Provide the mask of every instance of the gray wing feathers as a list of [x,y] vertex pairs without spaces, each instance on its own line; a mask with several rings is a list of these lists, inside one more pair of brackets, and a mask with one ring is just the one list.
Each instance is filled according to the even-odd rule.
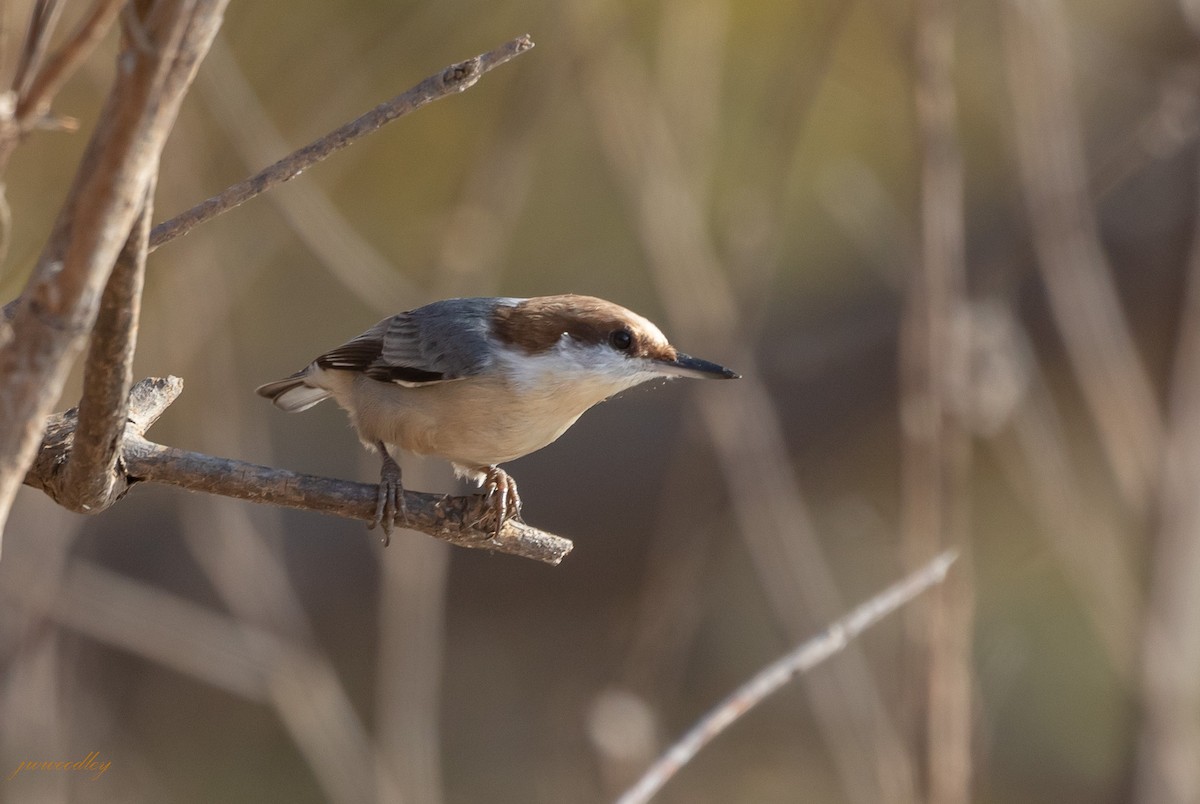
[[522,299],[462,298],[441,301],[384,319],[365,332],[317,358],[306,368],[287,378],[260,387],[256,391],[286,411],[304,410],[328,397],[329,391],[306,382],[313,368],[360,372],[373,379],[412,387],[475,376],[484,372],[492,365],[489,337],[491,314],[497,304],[517,304]]
[[476,375],[487,369],[491,363],[488,336],[491,312],[496,302],[492,299],[452,299],[433,303],[393,317],[383,337],[380,361],[390,367],[405,367],[438,374],[448,380]]
[[385,319],[366,332],[318,358],[315,362],[322,368],[359,371],[376,380],[413,386],[474,376],[486,370],[491,364],[488,336],[491,312],[497,301],[487,298],[443,300]]

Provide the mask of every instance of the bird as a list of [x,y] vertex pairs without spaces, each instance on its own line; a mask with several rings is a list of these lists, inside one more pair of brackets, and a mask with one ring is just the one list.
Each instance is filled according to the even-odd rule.
[[500,466],[553,443],[591,407],[624,390],[651,380],[677,377],[735,379],[741,376],[727,368],[678,351],[651,321],[613,302],[585,295],[565,294],[527,298],[487,297],[445,299],[387,317],[358,336],[321,355],[290,376],[258,387],[255,392],[286,412],[299,412],[332,397],[348,414],[364,446],[379,453],[382,461],[375,517],[368,527],[382,526],[385,546],[397,521],[407,521],[400,468],[388,448],[449,460],[457,476],[473,481],[484,488],[493,539],[509,519],[520,521],[521,502],[514,479]]

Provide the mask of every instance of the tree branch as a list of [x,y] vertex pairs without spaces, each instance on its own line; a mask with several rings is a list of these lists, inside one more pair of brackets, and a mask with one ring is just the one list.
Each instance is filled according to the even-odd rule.
[[30,128],[38,118],[44,117],[49,109],[50,102],[70,76],[88,56],[103,38],[122,7],[124,0],[97,0],[91,11],[71,37],[29,83],[17,103],[17,118],[23,128]]
[[20,298],[11,322],[12,336],[0,349],[0,528],[1,532],[17,490],[32,461],[47,417],[61,392],[71,361],[94,322],[100,295],[121,247],[129,233],[185,93],[220,24],[227,0],[164,0],[151,6],[141,23],[152,48],[144,49],[128,44],[117,60],[117,78],[48,242]]
[[20,95],[24,94],[31,83],[49,46],[49,42],[62,10],[62,3],[58,0],[36,0],[30,12],[30,18],[12,84],[12,88]]
[[[145,379],[135,385],[128,400],[128,421],[118,462],[110,470],[107,485],[110,492],[85,512],[96,513],[112,505],[137,482],[149,482],[254,502],[331,514],[367,522],[374,521],[378,486],[308,475],[173,448],[148,441],[143,435],[182,391],[182,379],[170,377]],[[495,538],[489,528],[477,527],[490,511],[481,495],[455,497],[405,491],[405,501],[409,517],[403,526],[458,546],[493,550],[557,565],[573,549],[573,542],[511,519]],[[80,419],[79,411],[72,409],[51,418],[37,459],[24,482],[41,490],[63,506],[76,492],[66,469]]]
[[[955,58],[958,3],[953,0],[918,0],[914,5],[914,94],[920,170],[920,258],[907,280],[900,334],[900,414],[903,451],[901,467],[901,542],[907,568],[919,567],[938,551],[955,544],[963,552],[962,563],[970,567],[970,519],[972,443],[965,419],[965,394],[973,387],[969,346],[976,335],[963,328],[971,311],[967,289],[964,161],[958,132]],[[971,653],[974,606],[972,573],[962,570],[920,603],[906,610],[910,649],[907,656],[910,678],[925,678],[925,690],[913,693],[914,710],[923,709],[924,723],[906,723],[908,734],[922,736],[926,748],[915,753],[926,761],[924,800],[932,804],[965,804],[971,799],[972,692]]]
[[49,40],[51,19],[47,19],[44,6],[39,6],[30,23],[29,34],[14,83],[16,95],[9,119],[0,120],[0,172],[4,171],[14,150],[29,133],[44,124],[53,99],[68,79],[104,37],[123,4],[123,0],[96,0],[90,12],[77,29],[46,64],[40,64]]
[[[80,407],[50,418],[33,468],[5,464],[5,449],[36,435],[33,419],[9,419],[9,431],[0,426],[0,529],[6,509],[4,482],[16,475],[71,510],[93,513],[108,509],[137,482],[155,482],[208,493],[374,521],[377,487],[296,473],[171,448],[144,439],[144,433],[181,391],[183,382],[175,378],[144,381],[128,392],[146,254],[154,247],[284,181],[383,125],[438,98],[468,89],[485,73],[534,46],[527,36],[451,67],[193,209],[151,230],[153,181],[161,139],[150,149],[137,149],[149,133],[138,125],[154,125],[153,135],[165,135],[179,100],[218,24],[223,0],[181,0],[181,8],[154,7],[147,19],[131,19],[119,79],[38,271],[23,296],[6,306],[0,332],[0,379],[13,370],[31,399],[12,393],[17,402],[47,404],[46,396],[57,395],[65,368],[62,358],[96,320]],[[557,564],[572,548],[571,541],[510,521],[498,536],[476,527],[489,512],[481,497],[453,497],[405,492],[410,527],[456,545],[495,550]],[[121,215],[141,213],[133,231],[125,227],[125,244],[104,288],[97,316],[95,297],[103,280],[102,247],[113,241]],[[84,49],[107,18],[105,0],[100,0],[69,50]],[[105,169],[112,209],[82,200],[98,185],[87,180]],[[154,116],[151,103],[158,93],[168,98],[169,113]],[[31,369],[52,375],[37,399]],[[11,410],[12,400],[0,391],[0,413]],[[83,264],[67,271],[65,264],[77,255]],[[129,197],[137,188],[142,194],[138,202]],[[17,422],[30,424],[21,431],[12,428]]]
[[815,636],[766,667],[706,714],[665,753],[651,767],[638,782],[618,799],[618,804],[645,804],[685,765],[706,745],[730,725],[798,675],[806,672],[843,649],[861,633],[929,588],[943,581],[956,556],[953,551],[945,551],[925,566],[862,604]]
[[522,35],[491,51],[450,66],[363,115],[281,159],[268,167],[188,210],[154,227],[150,237],[150,251],[186,233],[193,228],[298,175],[303,171],[392,121],[443,97],[464,91],[472,86],[486,73],[532,48],[534,44],[528,35]]
[[84,370],[83,391],[73,443],[64,471],[63,495],[58,502],[73,511],[85,512],[107,508],[125,490],[116,483],[116,470],[128,416],[128,399],[132,378],[132,365],[136,343],[155,182],[153,174],[146,190],[140,214],[119,256],[104,291]]

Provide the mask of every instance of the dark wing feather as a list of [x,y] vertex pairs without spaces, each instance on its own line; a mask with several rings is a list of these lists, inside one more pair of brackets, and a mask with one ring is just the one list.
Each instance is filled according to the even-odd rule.
[[416,385],[453,380],[480,374],[491,364],[488,340],[490,313],[496,302],[491,299],[452,299],[435,303],[385,319],[360,336],[317,358],[316,362],[321,368],[358,371],[377,381]]
[[316,358],[314,362],[321,368],[351,371],[366,371],[381,355],[383,334],[390,319],[385,319],[365,332],[340,346]]
[[417,385],[444,381],[452,378],[441,373],[405,366],[391,366],[377,363],[368,368],[365,372],[368,377],[383,382],[395,382],[408,385]]
[[321,368],[357,371],[366,371],[379,357],[382,350],[382,339],[367,340],[361,336],[360,337],[318,357],[315,361]]

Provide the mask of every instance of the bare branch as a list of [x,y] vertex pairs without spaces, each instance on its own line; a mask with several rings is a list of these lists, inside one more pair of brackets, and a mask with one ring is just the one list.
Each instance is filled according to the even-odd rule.
[[20,95],[25,93],[40,65],[63,7],[61,0],[36,0],[31,12],[30,18],[13,82],[13,88]]
[[149,9],[144,25],[155,46],[150,52],[129,47],[119,56],[117,78],[49,240],[27,284],[10,323],[13,335],[0,349],[0,532],[17,490],[34,456],[47,418],[62,389],[70,364],[96,317],[99,297],[120,249],[127,238],[184,95],[219,26],[227,0],[161,1]]
[[[47,421],[44,437],[34,463],[25,477],[23,483],[42,490],[55,501],[69,508],[74,495],[66,471],[74,445],[79,418],[79,409],[74,408],[53,416]],[[176,377],[145,379],[132,388],[126,404],[127,422],[120,440],[122,444],[132,438],[139,438],[159,418],[182,391],[182,380]],[[97,513],[111,506],[127,492],[131,484],[119,459],[111,469],[113,478],[105,484],[109,486],[106,497],[90,507],[79,506],[74,509],[82,513]]]
[[[266,197],[287,223],[295,238],[304,244],[334,278],[363,303],[382,316],[397,311],[399,299],[409,304],[427,293],[402,272],[396,270],[395,263],[359,233],[318,182],[297,182],[287,193],[270,193]],[[269,116],[223,38],[218,36],[205,62],[205,68],[197,78],[197,91],[243,166],[248,170],[271,162],[291,147]],[[259,264],[270,261],[260,257]]]
[[17,146],[31,131],[47,128],[74,130],[78,123],[68,118],[55,119],[49,114],[50,104],[67,80],[91,53],[108,30],[123,4],[123,0],[96,0],[90,12],[71,36],[45,65],[41,66],[53,19],[48,20],[40,5],[31,20],[28,37],[14,85],[14,94],[11,107],[0,121],[0,171],[3,171]]
[[94,49],[107,32],[123,4],[123,0],[97,0],[90,13],[81,23],[73,35],[30,81],[18,100],[16,118],[20,121],[34,120],[43,116],[47,113],[51,100],[70,76]]
[[533,47],[533,43],[527,34],[488,52],[448,67],[367,113],[285,157],[251,177],[229,187],[225,190],[179,215],[154,227],[150,240],[151,251],[165,243],[189,232],[192,228],[233,208],[277,185],[293,179],[308,168],[396,119],[440,98],[464,91],[472,86],[486,73]]
[[[901,334],[902,534],[907,568],[919,567],[939,550],[959,545],[969,566],[971,441],[963,419],[971,386],[968,348],[972,337],[965,276],[964,165],[957,129],[954,60],[957,4],[952,0],[919,0],[914,5],[915,110],[920,148],[920,258],[907,283]],[[965,804],[971,796],[971,636],[974,600],[970,571],[959,573],[925,601],[907,610],[914,678],[928,679],[922,695],[925,724],[911,724],[911,733],[926,737],[927,787],[923,798],[933,804]]]
[[107,508],[124,491],[123,484],[118,489],[116,469],[128,416],[128,399],[132,378],[132,365],[136,343],[155,182],[153,175],[145,192],[141,213],[122,250],[103,293],[84,372],[84,386],[72,448],[64,470],[63,497],[58,501],[71,510],[83,512]]
[[[46,430],[42,450],[25,480],[73,511],[98,512],[114,504],[135,482],[148,481],[272,504],[326,512],[367,521],[373,521],[377,487],[293,473],[175,449],[150,442],[141,435],[180,391],[181,383],[175,379],[138,384],[130,407],[126,403],[144,265],[150,236],[159,244],[188,231],[194,226],[293,176],[379,127],[435,99],[469,88],[485,73],[533,46],[528,37],[520,37],[497,49],[451,67],[195,209],[149,232],[150,192],[143,187],[142,215],[136,232],[129,234],[119,263],[106,287],[85,377],[85,395],[80,408],[53,418]],[[513,521],[497,537],[475,527],[488,513],[480,498],[411,494],[406,500],[411,517],[407,525],[454,544],[508,552],[556,564],[571,550],[570,542]],[[4,311],[20,344],[23,312],[77,341],[88,326],[88,310],[76,311],[67,322],[45,321],[46,309],[59,303],[62,289],[31,284],[29,291]],[[131,53],[145,55],[135,39],[155,42],[154,51],[166,51],[153,20],[131,20],[142,32],[141,37],[129,36]],[[54,271],[53,282],[69,280],[68,294],[85,303],[96,279]],[[74,210],[72,194],[53,243],[65,237]],[[187,29],[181,21],[171,32],[176,48],[186,37]],[[159,73],[147,70],[148,85],[165,80]],[[158,159],[156,150],[147,165],[149,183]],[[112,232],[102,228],[97,235],[111,238]]]
[[953,551],[945,551],[925,566],[862,604],[815,636],[767,666],[706,714],[651,766],[639,781],[618,799],[618,804],[645,804],[685,765],[705,746],[730,725],[801,673],[806,672],[843,649],[861,633],[929,588],[942,582],[957,556]]
[[[103,501],[103,507],[87,509],[92,514],[112,505],[137,482],[149,482],[260,503],[325,513],[367,522],[374,521],[377,498],[377,485],[312,476],[168,447],[144,439],[143,434],[182,391],[182,381],[177,377],[144,379],[134,387],[129,399],[129,423],[125,430],[121,456],[109,482],[112,491]],[[488,527],[478,527],[490,511],[481,495],[455,497],[405,491],[405,501],[410,519],[403,526],[458,546],[485,549],[530,558],[557,566],[574,545],[568,540],[511,520],[495,538]],[[79,418],[76,408],[50,418],[42,448],[24,482],[40,489],[61,505],[73,492],[63,468],[67,464]]]
[[[125,464],[131,478],[260,503],[326,513],[367,522],[374,521],[378,485],[324,478],[186,451],[132,438],[125,451]],[[495,539],[488,528],[476,528],[489,512],[482,496],[456,497],[404,491],[409,520],[403,526],[459,546],[485,549],[533,558],[556,566],[573,547],[572,542],[518,522],[509,522]]]

